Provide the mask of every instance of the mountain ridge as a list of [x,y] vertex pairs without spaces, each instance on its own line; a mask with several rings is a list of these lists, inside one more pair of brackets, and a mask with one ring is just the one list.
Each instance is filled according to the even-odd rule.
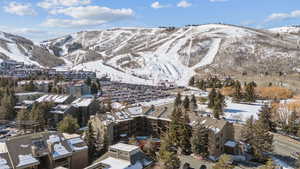
[[100,76],[107,75],[113,79],[124,82],[145,83],[158,83],[161,81],[167,81],[183,85],[185,85],[190,77],[200,71],[219,70],[219,72],[242,72],[244,71],[258,73],[270,71],[292,72],[300,68],[299,48],[300,28],[296,27],[286,27],[268,30],[263,30],[239,26],[220,24],[211,24],[174,28],[176,27],[153,28],[118,28],[95,31],[83,31],[46,41],[42,42],[40,46],[58,59],[64,60],[65,66],[55,67],[59,69],[88,70],[96,71]]

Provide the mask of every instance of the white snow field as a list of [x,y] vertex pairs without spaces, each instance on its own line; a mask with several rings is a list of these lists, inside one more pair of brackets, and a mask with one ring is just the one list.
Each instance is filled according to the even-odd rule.
[[227,105],[224,111],[224,116],[226,120],[233,122],[243,123],[252,116],[255,120],[258,119],[258,115],[260,110],[263,105],[264,104],[258,103],[248,104],[234,103],[230,101],[226,101],[226,105]]

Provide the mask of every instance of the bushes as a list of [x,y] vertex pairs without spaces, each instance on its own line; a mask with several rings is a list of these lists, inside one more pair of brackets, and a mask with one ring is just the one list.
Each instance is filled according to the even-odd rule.
[[279,87],[275,86],[270,86],[272,87],[262,87],[257,89],[257,91],[258,95],[262,98],[269,99],[277,100],[275,99],[287,99],[292,97],[293,95],[292,91],[286,88]]

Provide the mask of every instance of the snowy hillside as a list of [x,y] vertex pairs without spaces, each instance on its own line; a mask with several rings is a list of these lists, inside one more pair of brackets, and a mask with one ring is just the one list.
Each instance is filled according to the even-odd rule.
[[229,25],[213,24],[205,25],[177,28],[120,28],[98,31],[80,32],[52,40],[41,43],[53,54],[64,59],[66,63],[65,68],[82,69],[87,69],[97,71],[99,76],[106,74],[117,80],[124,81],[131,81],[131,79],[144,83],[156,83],[167,80],[182,85],[186,84],[189,78],[195,74],[195,71],[210,69],[224,71],[236,71],[234,72],[248,71],[259,73],[266,71],[278,71],[289,72],[300,68],[299,47],[298,39],[300,38],[297,34],[289,34],[281,33],[278,37],[278,30],[283,33],[282,29],[262,30]]
[[63,64],[64,62],[59,59],[55,56],[50,54],[46,49],[40,47],[40,46],[36,45],[31,41],[22,37],[2,32],[0,32],[0,61],[8,59],[15,60],[19,62],[23,62],[26,64],[33,64],[41,66],[52,66],[58,64]]

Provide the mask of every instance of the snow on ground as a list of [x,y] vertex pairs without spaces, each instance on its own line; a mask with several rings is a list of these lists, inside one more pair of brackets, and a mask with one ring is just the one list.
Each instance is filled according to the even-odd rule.
[[192,67],[195,68],[196,68],[211,64],[212,63],[213,63],[215,57],[218,52],[220,45],[220,44],[222,40],[221,38],[216,38],[218,39],[213,39],[212,45],[211,46],[208,52],[204,58],[202,59],[200,63],[199,63]]
[[[22,53],[20,51],[19,47],[22,48],[20,45],[18,48],[17,44],[13,43],[7,43],[7,46],[9,51],[5,50],[7,49],[0,48],[0,52],[9,57],[9,58],[18,62],[25,62],[23,63],[31,65],[34,64],[40,66],[42,66],[39,63],[34,61],[30,60],[28,56],[26,56]],[[23,49],[25,50],[24,47]]]
[[154,105],[155,106],[159,106],[167,104],[173,103],[175,99],[175,97],[171,97],[167,98],[155,100],[148,102],[143,102],[137,103],[143,106],[150,106]]
[[101,61],[94,61],[81,64],[78,65],[72,68],[72,70],[79,70],[92,71],[96,72],[97,76],[98,77],[102,77],[106,75],[111,78],[112,81],[117,81],[126,83],[137,84],[146,84],[150,85],[154,83],[150,80],[146,80],[141,78],[139,78],[130,74],[119,71],[115,69],[114,68],[103,64],[103,61],[99,60]]
[[244,122],[252,116],[253,116],[254,119],[258,119],[258,114],[263,104],[259,103],[247,104],[238,103],[234,103],[227,99],[226,104],[227,105],[224,111],[225,117],[226,120],[235,122],[239,122],[243,123]]

